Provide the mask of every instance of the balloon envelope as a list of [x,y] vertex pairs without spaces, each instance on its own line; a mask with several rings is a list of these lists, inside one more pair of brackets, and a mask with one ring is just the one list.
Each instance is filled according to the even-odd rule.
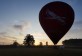
[[74,12],[71,6],[66,3],[58,1],[54,1],[56,2],[52,2],[45,5],[41,10],[39,14],[39,20],[42,27],[51,40],[52,40],[54,44],[57,44],[60,39],[66,34],[72,25],[74,21]]

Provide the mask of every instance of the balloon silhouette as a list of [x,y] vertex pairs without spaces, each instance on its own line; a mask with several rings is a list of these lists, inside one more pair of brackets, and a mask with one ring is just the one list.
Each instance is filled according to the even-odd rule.
[[39,14],[39,20],[42,27],[46,33],[53,42],[55,44],[57,44],[60,39],[66,34],[71,27],[74,21],[74,11],[71,6],[64,2],[58,1],[54,1],[56,2],[52,2],[45,5],[41,10]]

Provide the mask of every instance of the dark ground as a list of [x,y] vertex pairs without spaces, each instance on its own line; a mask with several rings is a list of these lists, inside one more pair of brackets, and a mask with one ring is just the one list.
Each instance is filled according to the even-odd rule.
[[73,48],[63,48],[49,47],[17,47],[13,48],[9,47],[11,48],[0,48],[0,56],[82,56],[82,49],[78,49],[77,47],[77,49]]

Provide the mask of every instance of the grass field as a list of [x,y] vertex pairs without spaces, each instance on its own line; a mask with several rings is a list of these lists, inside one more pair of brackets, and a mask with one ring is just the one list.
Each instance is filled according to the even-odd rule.
[[0,56],[82,56],[82,49],[76,49],[68,48],[60,49],[52,47],[23,47],[21,48],[0,48]]

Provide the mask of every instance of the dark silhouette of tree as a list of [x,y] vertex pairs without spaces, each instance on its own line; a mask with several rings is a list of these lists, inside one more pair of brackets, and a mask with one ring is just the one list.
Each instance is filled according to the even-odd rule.
[[48,42],[46,42],[46,46],[48,46]]
[[15,40],[12,45],[14,46],[18,46],[20,44]]
[[33,35],[27,34],[24,40],[24,43],[23,44],[27,46],[33,46],[35,42]]
[[43,44],[44,43],[40,42],[40,46],[43,46]]

